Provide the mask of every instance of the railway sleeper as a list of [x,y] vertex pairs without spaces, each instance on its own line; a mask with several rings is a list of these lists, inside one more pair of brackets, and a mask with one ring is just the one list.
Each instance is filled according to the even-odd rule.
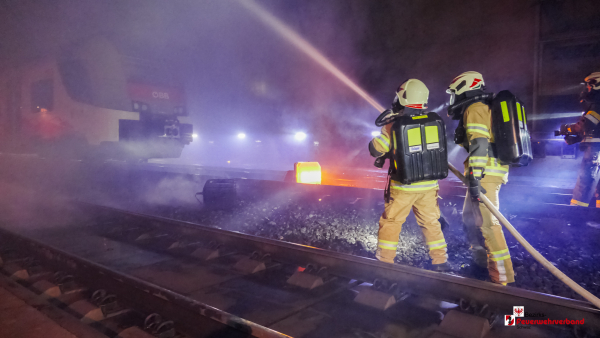
[[116,296],[102,289],[90,293],[88,288],[77,283],[74,276],[60,272],[54,273],[47,269],[36,260],[13,255],[7,264],[3,264],[2,273],[37,294],[40,302],[46,302],[62,310],[78,319],[82,323],[88,325],[108,337],[129,338],[183,338],[188,337],[176,330],[173,321],[163,319],[160,315],[155,313],[145,316],[140,312],[118,302]]
[[[399,313],[410,318],[428,316],[433,317],[422,321],[430,323],[435,322],[440,324],[434,337],[461,337],[465,335],[456,330],[462,329],[460,321],[468,321],[469,332],[474,332],[474,336],[484,336],[491,326],[502,332],[501,336],[505,336],[504,328],[494,311],[484,304],[477,304],[473,301],[454,299],[451,307],[439,308],[423,306],[418,302],[429,296],[417,291],[414,295],[409,289],[407,285],[394,285],[394,281],[373,280],[373,284],[363,283],[351,291],[355,293],[354,302],[381,310],[384,315],[399,318]],[[235,248],[237,254],[231,258],[239,258],[242,250],[251,246],[238,246],[232,245],[236,241],[231,241],[218,232],[213,237],[209,230],[195,230],[185,226],[179,227],[174,227],[171,221],[167,220],[162,226],[162,230],[158,229],[161,225],[149,225],[145,232],[167,233],[172,234],[169,239],[182,240],[186,241],[175,245],[171,244],[171,249],[166,251],[174,254],[178,253],[190,256],[195,251],[200,248],[204,249],[202,253],[198,250],[198,258],[205,260],[212,254],[219,255],[210,259],[220,258],[225,248]],[[228,260],[217,262],[217,265],[237,266],[235,270],[244,274],[252,274],[267,269],[272,266],[270,256],[256,251],[236,261]],[[287,284],[296,286],[305,285],[307,289],[318,288],[320,283],[319,278],[325,282],[324,277],[314,272],[320,270],[315,265],[309,270],[307,265],[303,272],[295,268],[289,270],[292,277],[286,277]],[[286,256],[279,259],[277,250],[267,249],[272,252],[279,265],[285,265],[298,260]],[[131,244],[143,245],[155,250],[161,250],[161,248],[150,245],[151,241],[145,242],[138,241]],[[206,237],[218,239],[224,245],[219,245],[215,243],[204,245],[202,241],[207,241]],[[563,334],[572,328],[553,327],[552,329]],[[292,278],[306,278],[305,283],[294,283]],[[453,299],[446,297],[438,297],[437,304],[442,299]],[[114,239],[121,241],[128,240],[122,237]],[[418,304],[423,311],[413,307]],[[262,263],[264,268],[255,270]],[[557,336],[547,333],[541,336]],[[207,237],[202,231],[210,232]],[[580,333],[576,337],[585,336]],[[396,283],[403,283],[399,279]],[[432,319],[434,316],[439,320]]]
[[398,300],[404,296],[403,294],[398,295],[398,285],[382,279],[376,279],[373,283],[374,284],[362,283],[360,290],[354,299],[354,302],[373,308],[384,311],[396,304]]
[[237,261],[233,268],[237,271],[243,274],[253,274],[267,269],[268,264],[272,263],[270,254],[265,254],[255,251],[249,256],[244,256]]
[[43,279],[32,284],[30,288],[40,295],[41,298],[47,300],[60,307],[66,307],[67,305],[88,297],[89,292],[87,288],[76,283],[72,275],[67,275],[60,272],[54,273],[53,280]]
[[491,328],[490,322],[485,318],[471,314],[455,310],[452,310],[447,313],[437,329],[437,331],[431,338],[455,337],[468,338],[483,338],[488,334]]
[[233,254],[236,251],[228,250],[217,242],[212,241],[206,246],[196,246],[195,248],[189,255],[193,257],[201,260],[206,261],[218,258],[224,256]]
[[336,278],[329,275],[327,267],[319,267],[313,264],[309,264],[304,268],[298,268],[293,274],[286,282],[291,285],[293,285],[305,289],[311,290],[318,287],[323,285],[327,282],[331,281]]

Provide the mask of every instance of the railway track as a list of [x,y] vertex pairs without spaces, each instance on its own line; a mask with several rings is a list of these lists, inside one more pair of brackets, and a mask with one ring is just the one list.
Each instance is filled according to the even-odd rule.
[[[123,336],[120,332],[134,327],[150,336],[169,337],[229,337],[244,336],[269,337],[520,337],[595,336],[600,330],[600,312],[588,303],[405,266],[385,264],[374,260],[177,221],[87,204],[77,204],[68,221],[63,220],[58,227],[18,233],[2,230],[0,234],[0,248],[4,273],[88,321],[108,336]],[[533,326],[526,330],[504,326],[504,315],[513,313],[513,306],[524,306],[527,313],[540,313],[551,319],[585,320],[584,325]],[[95,315],[88,318],[81,308],[94,310]]]

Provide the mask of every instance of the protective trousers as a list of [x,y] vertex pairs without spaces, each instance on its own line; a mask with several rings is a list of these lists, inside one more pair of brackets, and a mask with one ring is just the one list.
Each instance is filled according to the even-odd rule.
[[380,219],[379,224],[377,258],[384,262],[393,263],[396,253],[400,233],[404,222],[412,209],[424,235],[429,249],[429,253],[433,264],[441,264],[447,262],[447,245],[439,223],[440,213],[438,202],[438,189],[432,189],[419,192],[408,192],[400,190],[391,189],[389,201],[385,203],[385,210]]
[[581,143],[580,148],[583,152],[583,160],[580,168],[576,185],[573,191],[573,196],[571,201],[571,205],[575,205],[588,207],[594,193],[596,196],[596,207],[600,208],[600,145],[594,145]]
[[[491,213],[483,203],[477,203],[481,214],[481,219],[478,221],[472,208],[476,207],[472,202],[469,194],[467,191],[463,211],[463,219],[467,232],[467,236],[472,248],[485,246],[487,253],[487,266],[491,280],[496,283],[510,283],[514,282],[514,273],[512,263],[509,252],[500,222]],[[499,207],[499,193],[502,182],[489,182],[485,177],[481,181],[482,188],[486,190],[485,195],[497,209]],[[474,229],[478,229],[483,237],[483,243],[481,243],[481,237],[472,235],[477,231]]]

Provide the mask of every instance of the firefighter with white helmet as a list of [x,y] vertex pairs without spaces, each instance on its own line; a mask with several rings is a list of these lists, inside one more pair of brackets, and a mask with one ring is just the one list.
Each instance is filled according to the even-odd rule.
[[447,93],[451,95],[448,113],[452,118],[460,121],[455,136],[455,143],[460,144],[468,151],[469,155],[465,162],[465,175],[469,180],[469,186],[463,209],[463,220],[475,262],[478,266],[487,268],[492,282],[503,284],[514,282],[514,273],[511,259],[502,228],[499,222],[479,200],[481,191],[499,209],[499,200],[498,196],[501,185],[507,183],[508,175],[508,166],[499,163],[491,125],[492,117],[489,103],[494,94],[485,93],[485,84],[481,73],[470,71],[461,74],[454,79],[449,86]]
[[582,93],[581,101],[585,106],[585,112],[578,122],[574,124],[561,126],[561,130],[558,134],[566,135],[565,140],[568,144],[572,144],[580,142],[579,148],[583,153],[583,158],[576,185],[574,189],[572,199],[570,205],[588,207],[594,193],[596,198],[596,208],[600,208],[600,101],[600,72],[594,72],[586,77],[584,80],[586,87]]
[[[394,180],[393,167],[390,163],[391,171],[391,176],[386,194],[385,208],[379,222],[378,245],[376,256],[380,261],[394,263],[401,230],[404,222],[412,209],[422,230],[428,247],[434,271],[446,271],[450,270],[447,260],[447,246],[440,224],[440,211],[438,203],[438,194],[439,186],[437,180],[419,181],[408,185]],[[429,91],[422,81],[415,79],[410,79],[399,86],[392,104],[392,109],[382,113],[392,116],[415,116],[423,114],[427,106]],[[392,135],[393,120],[383,126],[380,135],[371,140],[369,147],[370,154],[379,159],[395,154],[396,143]]]

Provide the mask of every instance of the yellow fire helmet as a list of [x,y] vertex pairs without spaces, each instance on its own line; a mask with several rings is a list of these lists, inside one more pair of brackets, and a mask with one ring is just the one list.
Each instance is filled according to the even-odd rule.
[[426,109],[428,100],[429,91],[425,84],[421,81],[417,79],[410,79],[400,85],[397,90],[393,105],[394,107],[398,102],[401,106],[417,109]]
[[585,83],[591,87],[591,89],[596,90],[600,90],[600,72],[594,72],[589,75],[584,79]]
[[446,92],[449,94],[451,94],[450,105],[454,104],[455,97],[464,93],[465,92],[473,90],[480,90],[484,88],[485,84],[481,73],[473,71],[469,71],[461,74],[454,79],[449,86]]

